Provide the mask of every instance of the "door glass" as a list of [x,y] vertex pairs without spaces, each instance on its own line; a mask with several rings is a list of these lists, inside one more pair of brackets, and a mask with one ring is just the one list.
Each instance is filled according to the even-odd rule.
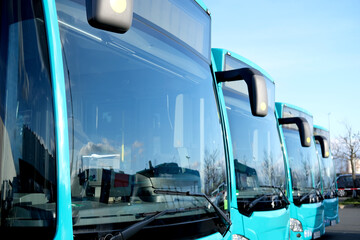
[[40,1],[9,1],[1,1],[1,37],[0,54],[1,59],[0,76],[0,175],[1,211],[0,234],[12,233],[17,236],[27,235],[36,232],[36,239],[51,237],[55,233],[57,191],[55,138],[52,93],[46,37],[42,5]]

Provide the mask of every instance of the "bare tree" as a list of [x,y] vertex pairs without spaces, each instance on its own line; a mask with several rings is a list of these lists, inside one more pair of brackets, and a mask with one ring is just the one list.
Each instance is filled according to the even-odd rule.
[[[264,161],[262,162],[262,166],[261,170],[263,174],[263,175],[270,185],[273,185],[278,186],[278,184],[274,182],[277,180],[275,174],[275,168],[274,164],[273,155],[270,153],[269,155],[268,152],[265,148],[264,150]],[[265,185],[267,185],[266,183]]]
[[[332,148],[333,156],[338,159],[342,159],[350,162],[353,182],[355,188],[356,184],[356,173],[355,162],[360,156],[360,132],[354,132],[350,125],[346,123],[345,124],[346,132],[342,135],[337,138],[333,143]],[[356,197],[356,192],[354,189],[353,193],[353,197]]]
[[211,153],[209,153],[206,149],[205,154],[205,192],[208,196],[211,192],[218,188],[224,181],[225,177],[225,168],[224,170],[219,162],[219,151],[220,150],[216,149]]

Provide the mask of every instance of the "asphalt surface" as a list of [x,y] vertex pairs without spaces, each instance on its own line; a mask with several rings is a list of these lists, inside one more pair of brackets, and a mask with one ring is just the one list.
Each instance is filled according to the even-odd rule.
[[340,207],[339,210],[340,223],[336,225],[332,226],[326,228],[326,232],[325,235],[320,239],[323,240],[360,240],[360,207],[346,207],[342,209]]

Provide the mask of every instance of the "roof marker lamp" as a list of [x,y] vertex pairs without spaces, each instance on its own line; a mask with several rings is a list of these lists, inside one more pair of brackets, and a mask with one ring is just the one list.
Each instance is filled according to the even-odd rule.
[[268,100],[266,82],[263,74],[259,71],[255,69],[251,68],[242,68],[240,69],[231,70],[225,71],[220,71],[215,73],[217,81],[217,83],[224,82],[238,81],[243,80],[246,82],[248,90],[252,114],[255,116],[262,117],[266,116],[268,112]]

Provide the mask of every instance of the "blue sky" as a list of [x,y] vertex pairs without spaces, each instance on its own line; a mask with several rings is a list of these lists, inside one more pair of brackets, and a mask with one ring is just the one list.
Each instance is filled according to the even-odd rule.
[[212,20],[212,47],[225,48],[241,55],[256,63],[266,71],[274,78],[276,86],[276,101],[286,102],[303,108],[314,115],[314,123],[329,128],[329,119],[332,138],[344,133],[344,122],[348,123],[356,131],[360,131],[360,0],[271,0],[250,0],[246,1],[236,0],[203,0],[211,12]]

